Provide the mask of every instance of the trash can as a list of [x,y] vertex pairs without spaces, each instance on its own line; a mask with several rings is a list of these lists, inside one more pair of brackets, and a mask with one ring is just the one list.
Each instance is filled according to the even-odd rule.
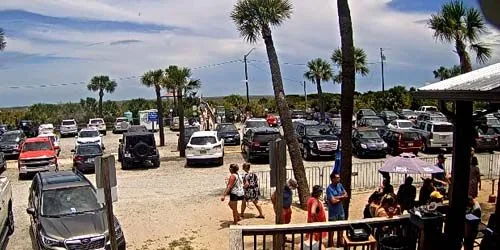
[[406,248],[405,242],[404,242],[402,238],[396,235],[392,235],[384,237],[379,241],[380,248],[378,249],[385,250],[405,250]]

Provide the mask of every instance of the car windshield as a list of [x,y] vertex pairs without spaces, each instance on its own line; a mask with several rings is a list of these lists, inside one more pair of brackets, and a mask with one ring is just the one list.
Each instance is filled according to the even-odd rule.
[[15,133],[5,133],[1,138],[0,136],[0,141],[5,142],[19,142],[20,138],[19,134]]
[[372,110],[362,110],[362,112],[360,112],[364,115],[362,116],[376,116],[376,113]]
[[269,127],[269,123],[268,125],[267,121],[248,121],[246,122],[246,126],[247,128],[262,127]]
[[399,127],[402,128],[411,128],[415,125],[411,122],[407,121],[400,121],[402,122],[398,122]]
[[378,133],[376,132],[378,131],[360,131],[359,134],[360,138],[367,139],[379,139],[380,137]]
[[89,121],[91,122],[89,123],[94,124],[100,124],[104,122],[100,119],[93,119]]
[[116,121],[118,123],[122,122],[127,121],[127,118],[117,118]]
[[46,141],[41,141],[43,142],[29,142],[24,144],[23,148],[23,152],[36,151],[52,150],[52,148],[50,143]]
[[27,127],[31,125],[31,123],[29,122],[21,122],[20,126],[23,127]]
[[369,126],[385,126],[385,124],[383,120],[379,119],[366,119],[366,124]]
[[268,142],[272,140],[276,139],[280,137],[280,134],[278,133],[256,133],[253,138],[254,141],[263,142]]
[[89,186],[81,186],[83,187],[78,187],[43,191],[41,202],[41,216],[64,216],[82,213],[94,212],[103,208],[103,207],[98,201],[95,191]]
[[308,126],[306,130],[308,136],[319,136],[328,135],[332,135],[334,134],[332,128],[328,126]]
[[403,110],[402,113],[403,115],[408,116],[414,116],[415,114],[415,112],[411,110]]
[[223,125],[219,125],[219,128],[218,126],[217,131],[222,132],[236,132],[238,131],[235,125],[231,124],[221,124]]
[[102,154],[102,150],[100,146],[96,144],[94,145],[93,144],[89,145],[81,146],[77,147],[76,153],[79,155],[97,155]]
[[397,116],[397,114],[395,112],[391,111],[385,111],[386,116]]
[[494,127],[500,126],[500,120],[495,118],[488,118],[487,121],[487,125],[490,126],[496,126]]
[[79,136],[80,138],[84,138],[95,137],[99,136],[99,132],[97,131],[92,131],[89,130],[85,131],[80,131]]
[[407,141],[416,141],[420,140],[420,135],[416,132],[404,132],[402,136],[402,140]]
[[494,135],[498,134],[495,128],[489,127],[491,128],[478,128],[478,131],[479,135]]
[[62,125],[74,125],[77,124],[73,121],[64,121],[63,120]]
[[442,116],[431,116],[430,119],[431,121],[446,122],[448,121],[446,117]]
[[425,110],[428,112],[436,112],[439,110],[435,107],[427,107]]
[[434,125],[434,129],[433,132],[453,132],[453,126],[451,125]]
[[192,137],[190,143],[190,144],[195,145],[202,145],[213,144],[217,143],[217,139],[213,136],[202,136],[198,137]]

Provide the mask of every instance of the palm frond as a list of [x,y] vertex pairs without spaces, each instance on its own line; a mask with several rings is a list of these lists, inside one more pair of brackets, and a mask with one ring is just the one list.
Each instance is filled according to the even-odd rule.
[[479,11],[473,8],[469,8],[471,9],[468,9],[465,17],[465,36],[468,40],[470,42],[474,42],[478,40],[480,34],[486,32],[486,27],[481,14]]
[[305,78],[312,81],[314,84],[317,78],[323,81],[330,81],[333,77],[333,72],[331,66],[327,61],[320,58],[310,60],[307,64],[308,71],[305,72],[304,75]]
[[332,54],[331,59],[335,65],[336,64],[339,68],[342,64],[342,52],[340,48],[336,48]]
[[487,62],[487,60],[491,58],[492,54],[492,49],[487,45],[483,43],[475,43],[477,44],[472,44],[470,45],[470,49],[473,50],[476,54],[476,61],[481,64],[483,64]]

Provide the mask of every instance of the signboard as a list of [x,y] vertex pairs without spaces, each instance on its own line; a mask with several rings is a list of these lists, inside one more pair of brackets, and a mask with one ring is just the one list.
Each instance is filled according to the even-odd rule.
[[[97,157],[95,161],[96,184],[97,190],[97,198],[100,203],[105,203],[105,196],[104,192],[105,186],[105,179],[104,175],[107,174],[109,179],[111,189],[111,193],[112,201],[115,202],[118,200],[117,191],[116,169],[115,166],[115,159],[113,155],[105,155],[107,156]],[[107,171],[107,173],[104,172]]]
[[151,121],[156,121],[154,122],[158,121],[158,113],[156,112],[149,112],[148,115],[148,120]]

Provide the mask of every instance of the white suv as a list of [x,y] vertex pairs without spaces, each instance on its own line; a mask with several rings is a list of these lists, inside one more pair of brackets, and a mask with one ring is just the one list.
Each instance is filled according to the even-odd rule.
[[93,127],[97,128],[100,133],[104,135],[106,135],[106,125],[103,119],[101,118],[94,118],[89,120],[88,127]]
[[102,136],[96,128],[85,128],[81,130],[80,131],[76,137],[75,147],[79,145],[86,144],[96,144],[100,145],[103,150],[105,148],[103,143]]
[[189,166],[196,162],[200,162],[215,161],[219,165],[224,165],[224,140],[222,139],[219,140],[216,131],[199,131],[193,133],[186,147],[186,165]]
[[62,120],[60,128],[60,133],[61,137],[78,135],[77,134],[78,132],[78,127],[76,121],[73,119],[69,119],[65,120]]
[[262,127],[269,127],[269,125],[266,119],[262,118],[250,118],[245,121],[243,128],[243,135],[245,135],[247,131],[251,128]]

